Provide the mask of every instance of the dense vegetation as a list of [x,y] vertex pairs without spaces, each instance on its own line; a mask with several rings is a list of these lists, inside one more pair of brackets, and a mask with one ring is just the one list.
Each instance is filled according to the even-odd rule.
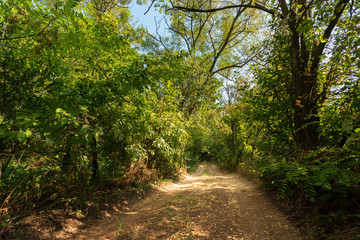
[[[129,10],[114,6],[109,9],[104,9],[93,4],[74,1],[51,3],[22,1],[7,1],[2,4],[1,15],[3,24],[2,55],[2,85],[1,146],[1,211],[4,218],[33,209],[40,209],[63,204],[77,207],[101,182],[114,179],[130,182],[138,179],[149,180],[157,176],[170,176],[175,174],[176,170],[185,164],[184,149],[188,136],[186,129],[187,125],[182,113],[178,111],[179,88],[175,85],[181,85],[190,67],[186,63],[182,53],[176,51],[160,55],[150,53],[142,55],[137,47],[145,31],[134,29],[129,22]],[[149,173],[146,169],[151,169],[154,173]]]
[[248,168],[277,190],[281,198],[294,197],[324,212],[333,209],[351,210],[354,218],[359,218],[360,194],[360,64],[360,5],[359,1],[341,0],[316,1],[297,0],[220,2],[202,1],[156,1],[155,6],[166,10],[169,35],[152,35],[145,30],[131,25],[131,13],[126,7],[130,2],[110,0],[7,0],[0,4],[1,40],[0,172],[0,218],[6,223],[33,211],[59,207],[80,208],[96,189],[116,183],[127,184],[176,176],[180,168],[191,166],[201,161],[214,161],[226,169]]

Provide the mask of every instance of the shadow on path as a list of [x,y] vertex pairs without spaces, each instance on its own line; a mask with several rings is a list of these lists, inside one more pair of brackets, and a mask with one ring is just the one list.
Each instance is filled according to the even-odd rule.
[[260,240],[272,239],[277,240],[299,240],[312,239],[294,226],[285,214],[281,211],[271,195],[259,187],[260,184],[238,175],[225,173],[212,164],[199,165],[197,172],[186,176],[181,181],[173,183],[164,183],[160,186],[156,186],[156,193],[133,205],[129,210],[122,213],[120,217],[77,235],[76,239],[117,239],[136,240],[159,239],[215,239],[221,240],[225,239]]

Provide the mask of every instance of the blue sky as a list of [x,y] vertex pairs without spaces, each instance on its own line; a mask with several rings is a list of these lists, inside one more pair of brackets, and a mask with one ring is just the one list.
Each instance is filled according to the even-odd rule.
[[[149,0],[147,5],[140,5],[136,4],[136,1],[132,1],[132,2],[129,6],[133,16],[133,21],[138,23],[134,23],[139,25],[143,25],[146,29],[147,28],[150,33],[155,34],[156,32],[156,27],[154,17],[156,17],[156,21],[160,21],[163,18],[164,14],[162,14],[157,11],[152,6],[148,13],[144,15],[151,3]],[[166,24],[160,24],[161,27],[159,31],[161,33],[163,33],[165,27],[163,26]]]

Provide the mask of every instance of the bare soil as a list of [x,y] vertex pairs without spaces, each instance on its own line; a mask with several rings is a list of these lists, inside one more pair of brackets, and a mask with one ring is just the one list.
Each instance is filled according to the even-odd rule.
[[[137,202],[129,207],[119,211],[117,215],[97,222],[96,225],[83,229],[72,235],[71,239],[99,240],[106,239],[140,240],[155,239],[178,239],[253,240],[265,240],[270,239],[283,240],[298,240],[313,239],[305,228],[298,228],[288,215],[283,212],[273,195],[262,188],[260,182],[238,174],[232,174],[223,172],[216,166],[212,164],[202,164],[196,172],[185,176],[179,182],[166,182],[154,187],[156,191],[145,199]],[[65,236],[57,235],[58,239],[69,239],[69,235]]]

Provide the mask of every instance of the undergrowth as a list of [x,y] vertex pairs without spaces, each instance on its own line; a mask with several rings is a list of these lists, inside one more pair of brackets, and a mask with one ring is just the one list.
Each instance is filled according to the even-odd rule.
[[347,225],[347,232],[355,239],[359,239],[360,228],[353,223],[360,223],[360,159],[359,161],[360,152],[349,149],[338,149],[340,148],[329,149],[323,148],[296,158],[278,160],[266,166],[260,168],[260,178],[271,187],[277,190],[279,199],[293,199],[298,205],[306,206],[307,209],[311,209],[312,216],[310,220],[318,226],[323,229],[321,235],[325,236],[334,230],[334,224],[339,225]]

